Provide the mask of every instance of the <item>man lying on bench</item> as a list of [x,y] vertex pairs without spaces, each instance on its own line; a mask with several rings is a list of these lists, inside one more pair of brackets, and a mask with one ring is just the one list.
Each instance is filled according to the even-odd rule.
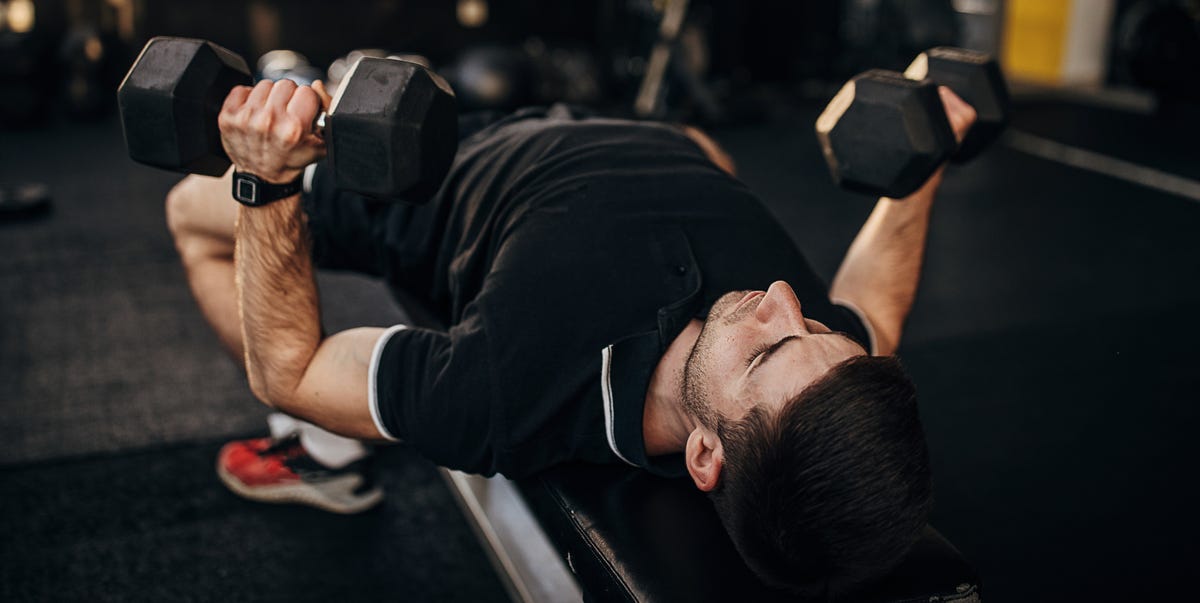
[[[385,204],[336,190],[325,163],[322,139],[303,133],[329,99],[321,86],[299,87],[286,80],[233,89],[219,119],[223,141],[236,169],[270,183],[305,182],[303,191],[254,208],[230,200],[230,180],[188,176],[167,197],[168,220],[201,310],[229,349],[245,362],[252,391],[266,404],[299,420],[300,439],[243,441],[225,446],[217,469],[238,494],[257,500],[290,500],[346,513],[367,508],[381,496],[361,475],[359,441],[405,441],[439,465],[474,473],[522,477],[562,462],[628,463],[664,477],[686,475],[711,498],[737,550],[764,582],[800,593],[837,594],[880,576],[898,561],[918,536],[932,504],[929,464],[913,386],[893,355],[917,287],[930,210],[942,171],[906,200],[880,199],[828,290],[775,219],[737,177],[729,159],[711,139],[695,129],[582,116],[563,106],[530,110],[461,127],[459,152],[439,191],[423,204]],[[364,272],[436,308],[449,330],[360,328],[327,335],[321,330],[313,266]],[[959,137],[975,118],[970,106],[943,90],[947,112]]]

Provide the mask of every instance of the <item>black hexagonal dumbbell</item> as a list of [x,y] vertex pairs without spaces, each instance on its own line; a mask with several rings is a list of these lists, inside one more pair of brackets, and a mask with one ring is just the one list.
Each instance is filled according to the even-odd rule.
[[904,197],[916,190],[951,153],[955,145],[954,134],[941,107],[941,101],[932,82],[911,80],[896,72],[883,70],[870,70],[853,78],[844,85],[817,120],[816,128],[821,147],[834,179],[839,185],[850,190],[895,198]]
[[[981,53],[951,48],[935,48],[919,56],[905,74],[874,69],[857,76],[844,85],[817,120],[816,128],[818,139],[834,180],[847,189],[895,198],[905,197],[915,191],[948,157],[961,162],[975,156],[1003,130],[1008,118],[1008,96],[1004,81],[994,60]],[[936,85],[946,85],[975,107],[979,117],[961,145],[957,145],[936,89]]]
[[[382,199],[426,200],[440,186],[457,148],[457,115],[453,93],[442,78],[420,65],[400,60],[365,58],[355,65],[334,97],[328,112],[315,119],[314,128],[326,141],[329,160],[338,188]],[[220,176],[231,164],[221,144],[216,118],[227,94],[235,86],[253,83],[244,59],[212,42],[185,38],[159,37],[149,41],[118,89],[118,102],[129,155],[141,163],[181,172]]]

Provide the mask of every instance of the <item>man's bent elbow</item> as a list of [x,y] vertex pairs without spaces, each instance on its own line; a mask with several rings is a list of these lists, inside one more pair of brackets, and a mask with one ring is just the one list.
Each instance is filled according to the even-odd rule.
[[275,357],[265,363],[261,357],[257,359],[248,353],[245,367],[251,392],[256,398],[269,407],[292,415],[301,409],[303,402],[299,397],[300,385],[304,372],[299,367],[308,365],[297,357]]
[[287,412],[287,409],[293,406],[294,388],[290,389],[278,383],[262,378],[257,371],[248,371],[250,391],[261,402],[272,409]]

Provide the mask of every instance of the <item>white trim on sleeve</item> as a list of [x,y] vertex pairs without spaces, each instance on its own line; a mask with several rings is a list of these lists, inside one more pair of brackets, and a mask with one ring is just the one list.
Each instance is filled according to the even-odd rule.
[[380,336],[375,345],[370,362],[368,375],[369,409],[372,419],[377,429],[385,439],[396,442],[401,441],[389,432],[384,425],[378,408],[377,375],[380,360],[384,347],[394,333],[407,329],[407,325],[399,324],[389,328]]
[[864,311],[852,302],[848,300],[839,298],[835,298],[830,301],[837,305],[843,306],[851,311],[859,318],[867,332],[868,336],[869,346],[868,352],[872,355],[877,355],[879,347],[874,327]]
[[317,164],[314,163],[307,166],[306,167],[303,173],[302,186],[303,192],[312,194],[313,182]]
[[611,376],[612,344],[602,350],[602,368],[601,382],[607,441],[614,454],[623,461],[632,466],[637,466],[622,455],[617,446],[615,440],[614,417],[613,399],[611,383]]

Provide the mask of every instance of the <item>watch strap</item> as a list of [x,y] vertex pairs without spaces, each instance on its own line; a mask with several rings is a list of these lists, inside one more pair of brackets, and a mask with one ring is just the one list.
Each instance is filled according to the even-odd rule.
[[291,182],[278,184],[268,182],[252,174],[235,170],[233,175],[232,188],[232,195],[235,200],[244,205],[252,207],[261,206],[297,194],[303,190],[303,173]]

